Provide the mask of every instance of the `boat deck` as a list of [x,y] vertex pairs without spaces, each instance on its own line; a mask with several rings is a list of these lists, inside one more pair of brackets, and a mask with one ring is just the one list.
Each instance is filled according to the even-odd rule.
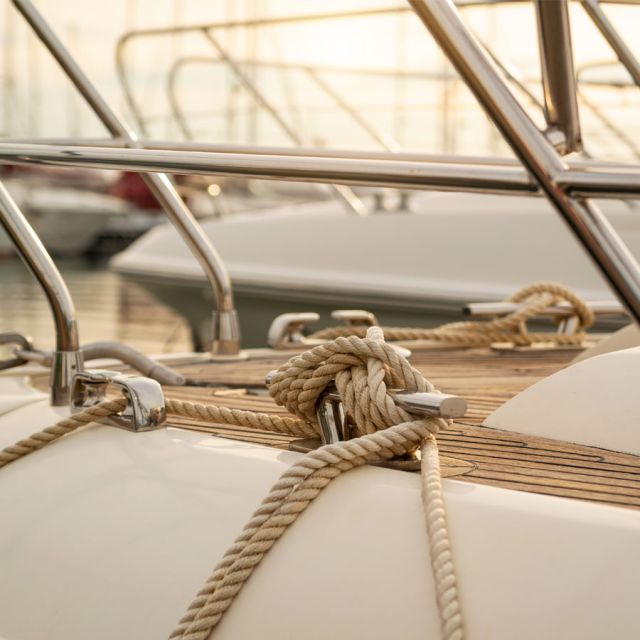
[[[579,499],[632,508],[640,508],[640,457],[574,444],[481,427],[484,419],[496,408],[520,391],[569,364],[580,351],[575,349],[540,349],[496,350],[485,348],[418,347],[407,344],[413,352],[411,362],[442,391],[464,397],[469,408],[466,416],[438,435],[444,475],[478,483],[531,492]],[[238,362],[187,362],[172,365],[190,380],[185,387],[165,387],[166,397],[269,413],[286,413],[265,393],[264,376],[288,359],[295,352],[262,350],[257,358]],[[206,424],[171,416],[170,425],[203,431],[223,437],[287,449],[291,440],[285,436],[245,428]],[[38,382],[39,386],[47,386],[43,376]]]

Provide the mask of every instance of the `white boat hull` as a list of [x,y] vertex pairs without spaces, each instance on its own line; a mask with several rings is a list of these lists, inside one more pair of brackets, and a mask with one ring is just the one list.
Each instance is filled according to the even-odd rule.
[[[252,324],[243,327],[249,345],[263,344],[273,312],[313,310],[324,311],[337,308],[371,308],[386,325],[392,323],[428,325],[459,317],[459,308],[468,301],[501,300],[525,284],[538,280],[557,280],[590,299],[611,298],[608,287],[557,214],[544,199],[482,195],[430,193],[417,196],[412,204],[413,212],[376,213],[364,218],[346,214],[336,203],[326,202],[218,221],[207,221],[202,226],[221,254],[229,270],[240,303],[252,308]],[[213,301],[202,271],[172,227],[164,225],[149,232],[112,260],[112,267],[123,276],[136,280],[188,318],[194,328],[209,321]],[[603,204],[613,225],[618,229],[632,252],[640,258],[640,215],[622,202],[607,201]]]
[[[299,455],[172,428],[137,434],[106,426],[91,426],[0,470],[0,567],[0,636],[6,640],[154,640],[166,638],[220,557],[272,483]],[[444,482],[451,538],[468,638],[500,640],[552,638],[583,640],[640,636],[636,599],[640,567],[640,513],[636,511],[450,480]],[[363,468],[340,477],[316,500],[264,559],[215,633],[216,638],[388,639],[439,639],[440,635],[417,475],[378,468]],[[17,376],[0,376],[0,447],[54,422],[66,410],[49,408],[42,395],[28,390]]]
[[[102,236],[124,235],[133,238],[147,230],[159,220],[157,216],[137,211],[122,199],[102,193],[87,190],[61,187],[43,186],[32,188],[25,182],[7,180],[7,188],[27,217],[34,230],[50,253],[63,256],[78,256],[90,250]],[[4,231],[0,228],[0,254],[14,255],[16,249]]]

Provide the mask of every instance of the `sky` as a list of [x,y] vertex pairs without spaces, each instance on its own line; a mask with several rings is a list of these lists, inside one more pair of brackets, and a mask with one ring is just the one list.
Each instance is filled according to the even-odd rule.
[[[454,73],[416,17],[406,12],[391,16],[335,20],[256,29],[218,29],[213,32],[225,50],[256,83],[263,98],[277,110],[287,127],[280,126],[253,98],[200,32],[131,41],[125,49],[125,65],[148,132],[156,138],[181,139],[188,135],[204,140],[239,143],[286,144],[292,141],[285,128],[309,144],[362,149],[379,149],[381,137],[404,149],[429,152],[509,153],[463,84],[451,78]],[[110,103],[129,122],[140,128],[126,101],[116,72],[115,51],[118,38],[128,30],[300,14],[311,14],[401,5],[388,0],[112,0],[38,0],[34,3]],[[0,75],[3,97],[0,107],[0,130],[7,136],[100,136],[105,133],[8,1],[1,0],[0,25],[2,56]],[[534,12],[530,5],[464,9],[465,22],[522,76],[537,96],[540,91]],[[583,93],[629,136],[640,138],[634,111],[638,105],[638,90],[585,87]],[[615,58],[578,5],[571,8],[576,67]],[[626,158],[632,150],[603,126],[586,105],[581,110],[584,131],[600,156]],[[640,7],[616,6],[605,9],[632,48],[639,48]],[[362,115],[367,125],[358,124],[313,78],[305,66],[314,67],[326,86]],[[173,67],[175,106],[169,100],[169,79]],[[176,109],[183,115],[186,128],[176,123]],[[540,122],[539,109],[530,112]],[[259,59],[260,68],[247,63]]]

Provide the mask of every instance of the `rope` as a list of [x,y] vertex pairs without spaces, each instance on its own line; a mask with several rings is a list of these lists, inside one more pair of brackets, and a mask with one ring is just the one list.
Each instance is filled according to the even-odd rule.
[[80,427],[95,421],[115,414],[123,410],[127,403],[126,399],[109,400],[88,408],[79,413],[70,416],[39,432],[33,434],[27,438],[1,450],[0,455],[0,468],[48,445],[62,437],[74,431]]
[[[174,415],[212,423],[250,428],[303,438],[316,437],[317,431],[304,422],[288,417],[283,417],[275,415],[235,409],[230,409],[226,407],[213,405],[206,405],[173,399],[166,399],[166,413]],[[200,424],[198,429],[202,430]]]
[[318,430],[314,407],[319,397],[334,380],[347,411],[355,423],[356,438],[324,446],[307,454],[281,476],[214,570],[171,635],[170,640],[203,640],[210,635],[265,555],[327,485],[344,472],[369,463],[378,462],[422,448],[423,458],[423,499],[443,640],[463,640],[463,630],[454,569],[452,561],[443,500],[437,448],[433,435],[446,426],[444,419],[434,417],[416,420],[394,404],[387,392],[387,385],[391,383],[411,391],[434,391],[434,386],[383,341],[383,334],[379,327],[371,327],[364,339],[353,336],[322,345],[291,359],[273,376],[269,390],[275,400]]
[[[384,327],[384,333],[387,339],[395,341],[431,340],[461,346],[487,346],[495,342],[509,342],[521,346],[527,346],[539,342],[552,342],[560,346],[578,345],[583,343],[586,336],[585,330],[593,324],[594,318],[593,313],[582,298],[558,283],[541,281],[532,284],[520,290],[510,297],[507,302],[522,303],[521,307],[511,314],[488,321],[469,321],[449,323],[433,329],[394,327]],[[578,320],[574,333],[568,334],[545,332],[528,332],[526,322],[537,315],[546,308],[563,301],[569,302],[573,309]],[[330,340],[343,336],[354,335],[362,337],[366,334],[367,327],[337,326],[323,329],[308,336],[314,339]]]
[[[389,385],[412,391],[436,391],[435,387],[384,341],[383,331],[378,327],[370,327],[364,339],[353,336],[338,339],[291,358],[273,375],[269,390],[275,401],[295,415],[298,419],[171,400],[166,402],[167,414],[306,437],[321,434],[314,410],[318,399],[334,382],[353,424],[354,439],[324,446],[307,454],[280,477],[210,576],[170,636],[171,640],[202,640],[210,635],[265,555],[329,483],[343,473],[366,464],[380,462],[422,448],[422,497],[443,640],[463,640],[463,627],[446,520],[435,435],[448,424],[443,418],[430,417],[417,420],[395,404],[388,392]],[[103,402],[59,422],[0,452],[0,467],[19,459],[96,420],[117,413],[125,408],[126,400],[122,398]]]

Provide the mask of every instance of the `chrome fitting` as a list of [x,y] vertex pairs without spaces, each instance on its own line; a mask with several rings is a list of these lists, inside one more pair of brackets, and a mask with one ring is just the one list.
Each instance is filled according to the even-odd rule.
[[79,349],[74,351],[54,351],[51,356],[51,360],[49,381],[51,402],[52,406],[66,406],[70,400],[70,391],[73,384],[73,379],[77,374],[83,370],[83,355]]
[[[541,311],[538,316],[556,321],[558,334],[573,334],[579,326],[579,320],[572,305],[567,302],[560,302]],[[521,304],[510,302],[488,302],[486,303],[469,303],[462,308],[463,315],[472,319],[488,319],[505,316],[515,312],[520,308]],[[597,319],[628,316],[627,310],[621,305],[614,301],[589,301],[585,303]]]
[[[324,445],[346,440],[351,437],[351,426],[340,397],[334,387],[323,394],[316,406],[316,415],[321,431],[321,438],[317,439],[310,438],[291,441],[289,445],[290,450],[305,453]],[[462,418],[468,409],[465,399],[454,395],[426,392],[412,392],[391,390],[391,393],[397,405],[413,416],[420,418],[434,416],[450,419]],[[414,471],[420,468],[421,463],[419,449],[377,465],[400,470]],[[267,376],[266,383],[269,385],[275,371],[271,371]],[[458,468],[456,473],[447,475],[460,475]]]
[[340,324],[352,327],[355,326],[367,326],[365,327],[380,325],[375,315],[369,311],[357,309],[353,309],[351,310],[336,310],[331,312],[331,317],[338,321]]
[[[416,418],[433,417],[441,417],[445,419],[454,419],[463,417],[467,410],[467,403],[463,398],[453,395],[431,392],[410,392],[399,390],[390,390],[390,394],[393,398],[395,404]],[[322,431],[324,445],[350,438],[348,419],[342,406],[342,401],[337,391],[333,389],[326,392],[320,400],[316,409],[316,415]]]
[[[511,302],[476,302],[465,305],[462,309],[463,316],[474,319],[483,319],[506,316],[519,310],[522,304]],[[628,315],[627,310],[617,302],[611,301],[589,301],[585,303],[596,317],[623,317]],[[567,302],[561,302],[556,305],[550,306],[540,312],[539,316],[558,320],[573,317],[575,312],[571,304]]]
[[105,400],[107,387],[111,384],[119,388],[127,401],[127,405],[123,411],[111,417],[110,421],[116,426],[136,432],[152,430],[158,428],[166,419],[166,412],[163,392],[160,384],[156,381],[142,376],[126,375],[117,372],[105,370],[94,370],[76,373],[72,380],[70,404],[72,413],[77,413],[87,408],[95,405]]
[[213,356],[235,356],[240,354],[241,337],[238,316],[235,309],[230,311],[217,311],[213,312],[212,323],[212,338],[211,351]]
[[280,350],[320,344],[320,341],[312,341],[305,337],[302,330],[308,325],[317,322],[320,318],[319,314],[312,312],[303,312],[301,313],[287,313],[277,316],[272,322],[268,332],[267,342],[269,347]]

